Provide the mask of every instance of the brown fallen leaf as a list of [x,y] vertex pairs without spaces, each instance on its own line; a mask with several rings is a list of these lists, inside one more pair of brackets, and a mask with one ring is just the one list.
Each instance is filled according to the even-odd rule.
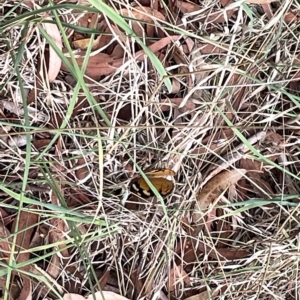
[[247,170],[247,174],[250,180],[249,180],[252,187],[252,191],[258,196],[256,197],[265,198],[269,198],[273,196],[275,194],[269,182],[268,183],[268,178],[269,176],[267,172],[265,172],[263,163],[259,161],[257,161],[250,159],[241,159],[239,163],[239,167]]
[[[56,78],[60,70],[61,66],[61,60],[60,58],[54,49],[50,46],[49,49],[49,57],[48,76],[49,82],[53,82]],[[59,49],[60,50],[62,50],[62,41],[60,33],[56,24],[48,23],[43,22],[42,24],[45,30]],[[53,20],[49,17],[47,17],[47,20]]]
[[[52,227],[52,229],[49,233],[49,242],[54,244],[60,242],[57,246],[60,252],[60,255],[64,261],[68,261],[69,257],[70,254],[65,242],[64,242],[66,239],[65,234],[69,229],[63,219],[55,218],[54,218],[49,221]],[[59,254],[56,253],[52,255],[50,263],[47,267],[47,274],[49,274],[52,278],[56,278],[61,272],[60,265],[60,261]],[[51,198],[51,202],[55,205],[59,205],[59,203],[57,197],[53,194]]]
[[255,4],[268,4],[273,2],[277,2],[279,0],[245,0],[246,3]]
[[298,21],[300,18],[299,14],[290,12],[288,13],[284,16],[284,23],[285,21],[288,25],[289,24],[293,22],[298,22]]
[[176,1],[175,4],[177,7],[177,8],[181,10],[181,12],[186,13],[194,12],[198,10],[200,10],[200,6],[194,3],[187,2],[183,1]]
[[[93,79],[98,80],[101,76],[110,74],[116,70],[116,69],[122,65],[118,60],[105,53],[98,53],[98,54],[90,56],[85,72],[85,74]],[[80,68],[81,68],[84,60],[85,51],[82,51],[82,56],[80,57],[76,57],[77,62]],[[67,67],[63,64],[62,63],[61,69],[65,71],[68,71]],[[71,60],[68,56],[68,59],[71,63]]]
[[186,244],[186,249],[184,250],[184,254],[183,261],[188,264],[195,263],[198,261],[200,256],[204,254],[211,258],[216,260],[221,261],[231,260],[244,258],[249,255],[249,251],[241,249],[231,248],[218,248],[212,247],[207,244],[203,242],[199,241],[197,243],[194,240],[190,241]]
[[198,194],[197,197],[197,208],[202,210],[207,208],[220,194],[230,186],[235,185],[239,179],[243,177],[243,175],[245,175],[247,171],[244,169],[234,169],[236,170],[224,171],[217,175],[208,182]]
[[208,300],[217,299],[218,296],[220,296],[221,292],[226,290],[227,286],[224,286],[220,289],[216,289],[209,292],[208,291],[204,291],[200,293],[184,299],[182,300]]
[[228,45],[224,44],[220,44],[220,46],[214,45],[207,43],[200,43],[196,46],[200,49],[201,54],[210,54],[214,53],[215,54],[223,53],[228,51]]
[[40,139],[38,140],[34,140],[32,143],[33,146],[38,150],[40,150],[48,145],[49,145],[49,144],[51,141],[51,139]]
[[119,44],[117,44],[114,48],[111,54],[111,56],[113,56],[115,58],[122,58],[124,54],[124,48]]
[[[121,66],[129,59],[124,60],[123,58],[117,59],[108,54],[102,53],[98,53],[98,54],[90,56],[86,69],[85,74],[93,79],[98,80],[101,76],[110,74],[117,70]],[[175,35],[177,36],[170,36],[163,38],[155,43],[148,47],[153,53],[157,53],[160,50],[166,46],[172,41],[176,41],[182,37]],[[137,61],[141,61],[145,59],[145,54],[144,50],[136,52],[135,57]],[[76,57],[77,63],[81,68],[84,60],[85,51],[82,51],[81,57]],[[62,63],[62,70],[68,71],[67,67]],[[68,57],[68,59],[72,64],[71,58]]]
[[262,4],[262,7],[269,19],[270,20],[273,16],[272,8],[270,4],[271,3],[266,3],[268,4]]
[[[229,10],[229,9],[223,10],[225,9],[215,9],[211,11],[204,17],[199,19],[198,21],[201,22],[207,22],[215,24],[223,23],[228,21],[238,9],[237,7],[236,7]],[[232,0],[221,0],[220,2],[224,8],[235,2]],[[224,16],[225,14],[226,16],[226,17]]]
[[[3,256],[8,258],[11,252],[11,249],[12,239],[10,231],[6,228],[4,224],[1,221],[0,226],[0,249]],[[4,259],[3,257],[2,259]]]
[[132,18],[134,18],[138,20],[138,22],[132,21],[132,28],[135,33],[140,37],[144,36],[143,32],[143,28],[141,26],[141,21],[147,23],[146,27],[147,37],[153,37],[154,35],[154,28],[155,27],[150,24],[155,24],[158,22],[154,19],[165,21],[165,17],[163,14],[156,10],[151,8],[152,7],[139,6],[141,7],[136,7],[133,9],[128,10],[127,8],[121,9],[119,12],[120,15],[126,16]]
[[63,298],[65,300],[86,300],[84,297],[78,294],[70,293],[66,294],[63,296]]
[[[89,295],[87,298],[87,300],[95,300],[93,299],[100,300],[129,300],[129,299],[125,297],[110,291],[100,291],[102,292],[97,292],[93,295]],[[74,300],[76,299],[71,299]]]
[[101,288],[101,290],[105,289],[106,286],[110,276],[110,269],[107,265],[103,273],[103,274],[99,280],[99,284]]
[[176,265],[170,270],[169,275],[169,291],[179,290],[177,291],[179,292],[180,284],[183,288],[184,287],[184,283],[189,286],[191,285],[191,280],[189,276],[185,271],[182,266],[183,265]]
[[89,171],[88,167],[87,169],[86,160],[83,158],[79,158],[77,164],[79,166],[80,166],[75,172],[75,176],[76,176],[78,180],[83,180],[87,175]]
[[134,294],[136,299],[138,299],[142,296],[143,288],[144,284],[141,278],[140,277],[141,271],[139,266],[137,269],[133,270],[133,272],[131,272],[131,276],[130,277],[134,286]]
[[[178,109],[179,112],[182,113],[188,112],[192,114],[196,107],[195,103],[192,101],[188,100],[183,107],[179,108],[177,108],[181,105],[183,98],[171,98],[167,99],[163,99],[159,101],[162,103],[167,103],[159,108],[163,111],[170,111],[170,107],[174,105],[171,104],[175,104],[175,108]],[[170,103],[169,104],[169,105],[166,104]]]
[[[29,250],[30,246],[31,238],[33,232],[35,228],[34,225],[36,225],[38,221],[38,215],[29,212],[21,211],[19,218],[15,218],[12,228],[12,232],[15,232],[16,226],[19,229],[23,229],[28,228],[17,234],[15,252],[19,253],[16,259],[17,263],[22,263],[28,261],[30,257],[30,252],[25,250]],[[20,273],[23,283],[21,292],[19,296],[18,300],[31,299],[31,292],[32,287],[31,280],[27,275]],[[31,271],[30,270],[30,265],[24,265],[21,269],[27,272]],[[16,221],[18,220],[18,227]]]
[[203,214],[210,204],[211,204],[216,200],[218,200],[219,196],[228,188],[233,186],[248,172],[244,169],[234,169],[236,170],[225,171],[221,172],[210,180],[206,184],[200,192],[198,192],[197,199],[192,217],[193,222],[195,225],[195,232],[196,236],[200,231],[202,227],[198,224],[203,222]]
[[[182,37],[178,35],[173,35],[175,36],[171,36],[165,37],[154,43],[148,47],[153,53],[157,53],[158,51],[162,49],[166,46],[171,42],[173,41],[174,42],[180,39]],[[137,57],[137,59],[141,61],[144,60],[144,59],[146,55],[144,51],[142,50],[140,51],[138,51],[135,56]]]
[[113,24],[110,24],[109,27],[107,23],[104,19],[99,25],[99,27],[106,33],[99,36],[99,42],[98,49],[99,49],[108,45],[114,37],[114,36],[118,36],[119,41],[123,42],[124,44],[127,40],[131,42],[131,38],[123,32],[118,27]]

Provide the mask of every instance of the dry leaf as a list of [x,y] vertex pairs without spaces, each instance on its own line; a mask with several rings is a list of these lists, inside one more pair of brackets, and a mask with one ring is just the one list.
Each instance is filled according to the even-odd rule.
[[[110,291],[103,291],[101,292],[96,292],[94,296],[96,300],[131,300],[120,295]],[[94,300],[93,295],[89,295],[87,299],[88,300]],[[71,299],[74,300],[78,300],[76,299]]]
[[[99,54],[89,56],[89,60],[85,71],[85,74],[91,78],[96,80],[100,79],[101,76],[110,74],[117,70],[117,68],[121,66],[123,63],[119,60],[107,54],[103,53],[97,53]],[[81,57],[76,57],[77,62],[80,68],[82,65],[84,59],[85,51],[83,51]],[[67,67],[63,64],[62,63],[61,69],[65,71],[68,71]],[[68,57],[68,60],[72,63],[71,58]]]
[[144,285],[142,279],[141,280],[140,275],[141,271],[139,266],[138,268],[132,271],[131,274],[130,279],[131,279],[134,286],[134,291],[135,295],[142,295],[143,287]]
[[5,257],[9,257],[9,256],[11,252],[12,237],[10,231],[6,228],[2,222],[0,224],[0,246],[1,254]]
[[247,171],[243,169],[237,169],[229,171],[224,171],[214,177],[209,181],[206,184],[201,191],[197,194],[197,199],[192,217],[193,223],[195,224],[194,233],[197,236],[203,226],[198,224],[204,222],[200,220],[203,218],[203,213],[208,207],[211,204],[218,199],[221,194],[228,188],[233,186],[245,175]]
[[[16,224],[17,219],[19,222],[17,227],[23,229],[27,228],[27,229],[17,234],[16,245],[15,251],[19,253],[15,260],[19,263],[22,263],[28,261],[30,256],[30,252],[25,250],[29,250],[30,246],[31,237],[33,232],[35,228],[34,225],[36,225],[38,221],[38,215],[32,213],[21,211],[20,216],[14,220],[12,232],[15,232]],[[21,292],[19,296],[18,300],[31,299],[31,294],[32,296],[31,290],[32,288],[31,283],[31,279],[27,276],[20,273],[23,283]],[[23,266],[21,269],[27,272],[31,271],[30,270],[30,265]]]
[[[125,62],[123,58],[117,59],[107,54],[102,53],[98,53],[98,54],[90,56],[85,73],[88,76],[96,80],[100,79],[101,76],[110,74],[117,70],[120,66],[124,65]],[[156,42],[149,47],[150,50],[155,53],[162,49],[172,41],[177,41],[181,36],[168,36]],[[135,57],[137,61],[141,61],[145,59],[145,53],[142,49],[141,51],[136,52]],[[82,56],[76,58],[79,67],[81,67],[84,59],[85,51],[82,51]],[[67,67],[63,63],[62,70],[68,71]],[[72,64],[71,58],[68,57],[68,59]]]
[[196,46],[200,49],[201,54],[212,54],[212,53],[216,54],[223,53],[228,51],[228,45],[224,44],[220,44],[220,46],[209,44],[200,43]]
[[50,139],[38,139],[40,140],[36,140],[32,142],[32,145],[38,150],[40,150],[48,145],[49,145],[52,140]]
[[[79,167],[80,166],[82,167],[77,168],[75,172],[75,177],[76,175],[77,179],[81,181],[85,179],[85,178],[87,179],[89,178],[88,173],[89,173],[89,170],[86,165],[86,160],[83,158],[79,158],[77,163]],[[88,178],[86,178],[87,176],[88,176]]]
[[124,54],[124,48],[119,44],[117,44],[114,48],[111,54],[112,57],[117,58],[122,58]]
[[270,4],[269,3],[267,4],[262,4],[262,7],[269,19],[270,20],[273,16],[272,8]]
[[243,249],[227,248],[217,248],[218,253],[224,257],[228,260],[229,260],[241,259],[246,257],[251,253],[248,251]]
[[[205,22],[215,24],[217,24],[225,22],[230,19],[238,8],[234,6],[233,7],[232,9],[228,9],[228,7],[226,10],[222,9],[215,9],[211,11],[204,17],[199,19],[198,21],[201,22]],[[219,1],[221,2],[223,7],[229,6],[229,5],[234,3],[234,1],[230,0],[223,0]]]
[[105,289],[105,288],[110,277],[111,276],[110,271],[110,267],[108,266],[107,265],[104,271],[104,272],[99,280],[99,285],[100,283],[101,290]]
[[[170,111],[170,106],[173,106],[170,104],[175,104],[175,109],[179,109],[177,110],[181,113],[185,113],[187,112],[193,114],[194,109],[195,111],[196,106],[194,102],[189,100],[187,101],[186,102],[184,106],[180,107],[181,103],[182,105],[183,98],[172,98],[168,99],[163,99],[159,101],[162,103],[167,103],[159,108],[163,111]],[[169,105],[166,104],[170,103],[169,104]]]
[[239,165],[239,167],[247,170],[247,174],[250,180],[249,180],[253,190],[258,197],[264,198],[268,198],[274,195],[274,191],[273,191],[268,179],[269,175],[265,172],[263,167],[264,167],[263,163],[249,159],[241,159]]
[[[13,101],[0,100],[0,107],[5,109],[12,113],[17,115],[18,116],[24,116],[24,113],[23,104],[19,103],[11,102]],[[36,108],[32,107],[29,106],[27,109],[32,122],[44,122],[42,123],[49,121],[49,120],[48,116]]]
[[292,22],[298,22],[298,20],[300,17],[300,16],[294,13],[291,12],[287,13],[284,17],[284,22],[287,22],[285,23],[290,24]]
[[143,32],[143,28],[141,26],[141,21],[149,24],[146,25],[147,28],[147,37],[153,37],[154,35],[154,26],[149,25],[157,23],[155,20],[156,19],[165,21],[165,17],[163,14],[156,10],[149,7],[145,7],[141,6],[142,7],[136,7],[132,10],[128,10],[127,8],[121,9],[118,14],[125,16],[139,20],[140,21],[132,21],[132,28],[135,33],[139,36],[144,36]]
[[191,280],[190,278],[181,265],[175,265],[174,268],[171,269],[169,273],[169,291],[173,291],[178,288],[179,288],[179,284],[180,282],[181,286],[184,286],[184,283],[189,286],[191,285]]
[[[15,135],[9,138],[7,143],[9,147],[13,148],[17,148],[25,146],[27,143],[27,139],[26,135]],[[30,136],[30,140],[32,137],[33,136]]]
[[207,292],[207,291],[203,291],[205,292],[202,292],[198,294],[184,299],[185,300],[207,300],[211,299],[210,295],[212,294],[210,293]]
[[63,297],[64,300],[86,300],[84,297],[78,294],[68,293],[69,294],[65,294]]
[[244,169],[236,169],[229,171],[224,171],[217,175],[209,181],[197,195],[197,209],[204,210],[228,188],[233,185],[234,185],[248,172]]
[[273,2],[277,2],[279,0],[245,0],[246,3],[255,4],[269,4]]
[[175,1],[175,4],[178,8],[179,9],[184,13],[188,13],[193,12],[200,10],[200,6],[194,3],[187,2],[181,1]]
[[[49,50],[49,61],[48,76],[49,82],[53,82],[56,78],[60,70],[61,66],[61,60],[60,58],[53,48],[50,45]],[[62,41],[60,33],[58,29],[57,25],[43,22],[42,24],[43,24],[45,30],[59,49],[60,50],[62,50]],[[47,20],[53,20],[49,17],[47,17]]]
[[206,291],[202,292],[198,294],[184,299],[185,300],[206,300],[215,299],[220,293],[220,289],[216,289],[218,290],[210,292]]

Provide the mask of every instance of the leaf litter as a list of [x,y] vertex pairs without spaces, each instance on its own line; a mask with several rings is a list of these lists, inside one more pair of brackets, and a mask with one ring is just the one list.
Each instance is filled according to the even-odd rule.
[[[52,11],[41,11],[25,22],[26,13],[51,5],[40,1],[24,1],[13,10],[14,1],[7,0],[0,4],[4,22],[0,48],[1,162],[1,259],[14,268],[1,268],[0,288],[7,299],[252,299],[297,299],[298,284],[299,194],[299,96],[297,63],[299,56],[297,20],[300,12],[294,0],[282,5],[276,1],[250,0],[242,3],[229,0],[193,2],[140,1],[131,4],[107,2],[109,6],[120,14],[163,64],[172,83],[172,90],[168,93],[156,69],[132,35],[127,35],[117,24],[102,13],[92,12],[89,1],[54,1],[74,57],[68,51]],[[173,194],[163,199],[143,199],[129,192],[130,181],[138,175],[137,165],[143,170],[170,168],[177,172]],[[87,89],[76,87],[78,80],[68,67],[76,62],[81,69],[91,43],[92,49],[87,61],[84,78]],[[57,54],[39,29],[40,23],[57,47],[63,50],[63,57]],[[29,24],[27,35],[22,35],[25,24]],[[16,67],[11,52],[20,60]],[[16,77],[15,68],[21,72],[21,78]],[[67,115],[69,121],[60,129]],[[91,42],[91,32],[96,37]]]

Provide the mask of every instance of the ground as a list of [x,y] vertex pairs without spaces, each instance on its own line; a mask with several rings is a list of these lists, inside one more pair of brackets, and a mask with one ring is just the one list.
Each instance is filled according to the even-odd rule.
[[17,1],[5,0],[0,2],[0,126],[0,205],[1,221],[0,242],[1,254],[0,283],[3,299],[180,299],[184,300],[225,299],[299,299],[299,138],[300,134],[299,117],[299,5],[297,1],[247,0],[243,1],[223,0],[190,2],[165,0],[107,1]]

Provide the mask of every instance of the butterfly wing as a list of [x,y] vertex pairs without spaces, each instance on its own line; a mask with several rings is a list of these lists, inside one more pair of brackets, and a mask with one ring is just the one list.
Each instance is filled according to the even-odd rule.
[[[156,177],[152,178],[150,177],[149,179],[153,185],[158,191],[162,196],[166,196],[170,194],[173,190],[174,186],[173,182],[165,178],[160,177],[156,178]],[[154,196],[153,192],[143,177],[138,178],[132,182],[131,186],[131,190],[141,196],[146,197]]]

